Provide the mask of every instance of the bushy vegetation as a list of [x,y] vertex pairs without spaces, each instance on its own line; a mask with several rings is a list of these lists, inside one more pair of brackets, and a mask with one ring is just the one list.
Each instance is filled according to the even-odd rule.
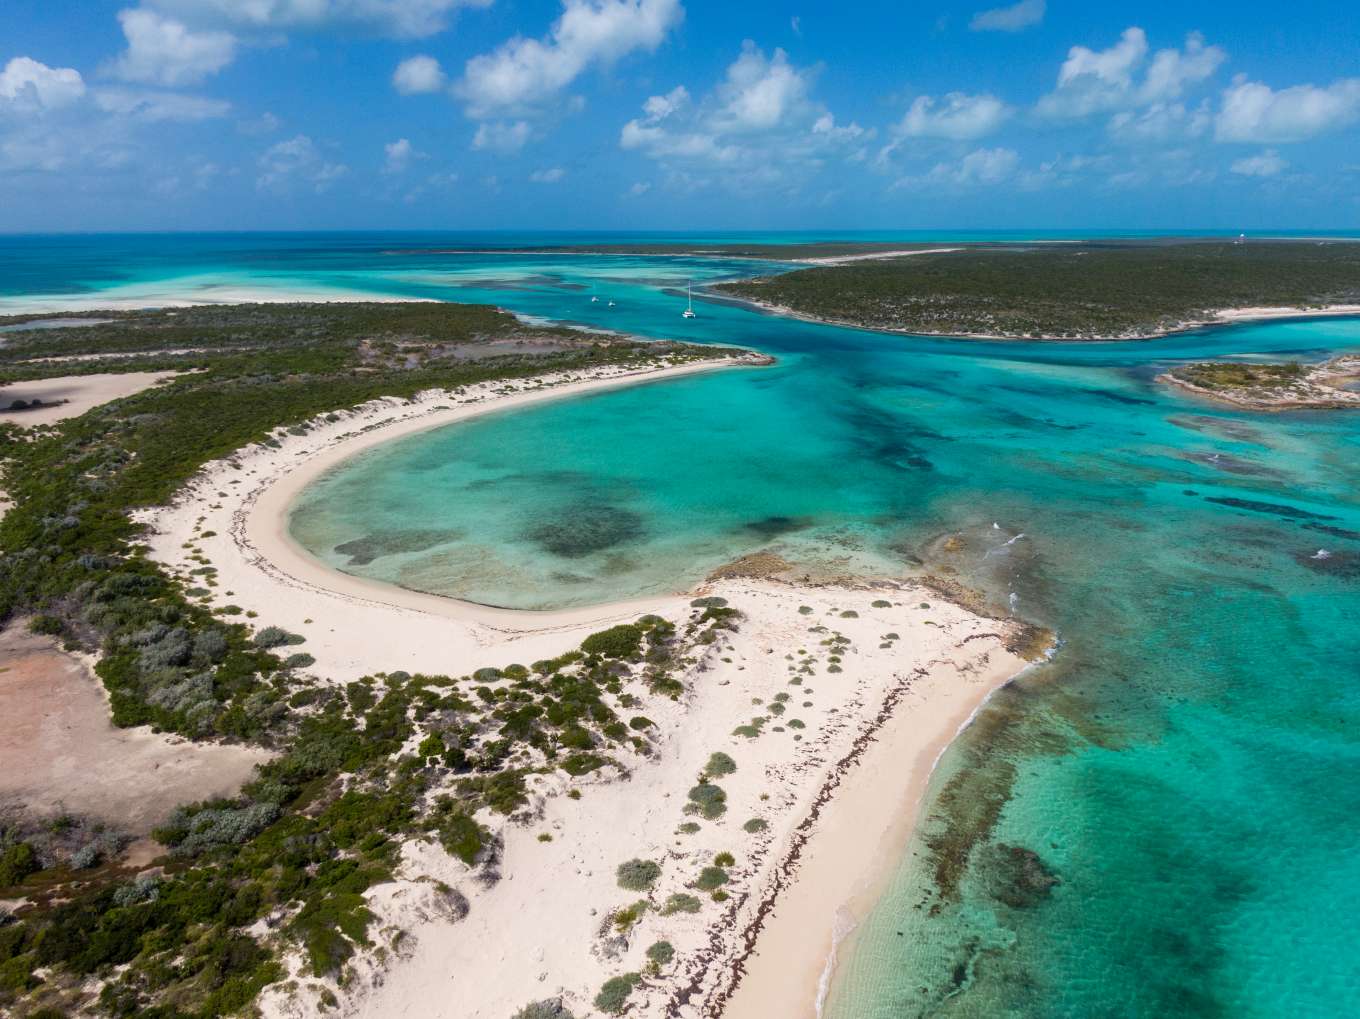
[[1195,243],[1105,243],[1033,248],[972,248],[964,251],[812,268],[758,280],[716,285],[720,291],[789,308],[816,317],[860,326],[910,332],[1064,338],[1157,334],[1191,320],[1205,320],[1217,309],[1266,305],[1307,307],[1360,300],[1360,250],[1353,244],[1199,242]]
[[688,802],[684,812],[698,815],[710,821],[719,817],[726,811],[726,793],[721,787],[705,780],[691,789],[688,794]]
[[617,881],[620,887],[632,891],[649,891],[660,876],[661,866],[654,861],[634,859],[619,865],[617,869]]
[[660,912],[662,916],[668,916],[678,913],[694,914],[699,912],[701,905],[700,901],[697,897],[684,893],[673,893],[667,900]]
[[629,973],[607,980],[594,1000],[595,1007],[608,1014],[621,1014],[632,991],[642,980],[640,974]]
[[708,866],[703,868],[693,886],[702,891],[712,891],[717,889],[728,882],[729,876],[726,870],[718,866]]
[[[337,689],[293,672],[315,663],[304,653],[282,659],[274,652],[301,639],[276,627],[251,628],[211,613],[143,554],[129,510],[166,499],[203,463],[316,416],[381,396],[408,396],[427,388],[656,356],[713,356],[712,348],[663,347],[549,331],[558,353],[483,361],[444,358],[449,345],[534,332],[494,309],[433,305],[208,309],[115,315],[115,323],[49,335],[14,333],[0,355],[0,383],[42,370],[12,362],[78,345],[82,351],[207,347],[192,363],[205,370],[26,436],[3,429],[4,489],[16,501],[0,526],[0,620],[25,614],[73,644],[103,653],[97,668],[120,726],[147,723],[193,737],[218,736],[265,741],[279,752],[235,798],[184,806],[156,832],[170,852],[162,877],[120,881],[112,871],[43,899],[0,928],[0,1011],[65,1013],[90,1006],[84,987],[102,982],[98,1010],[112,1016],[204,1017],[238,1013],[283,972],[274,942],[254,934],[263,918],[304,954],[311,975],[334,975],[371,940],[364,891],[390,878],[402,839],[427,837],[494,879],[494,818],[521,810],[537,773],[583,774],[609,765],[616,754],[650,752],[645,726],[629,728],[627,682],[650,686],[677,654],[675,627],[653,616],[621,628],[626,633],[549,661],[453,678],[381,673]],[[54,876],[30,838],[0,833],[0,886],[17,885],[21,894]],[[104,850],[90,841],[62,865],[94,864]],[[100,371],[159,366],[153,358],[97,363]],[[623,657],[646,660],[637,677]]]
[[1174,367],[1170,374],[1189,383],[1208,389],[1270,389],[1282,387],[1301,380],[1306,373],[1306,366],[1295,362],[1256,364],[1244,362],[1201,362]]

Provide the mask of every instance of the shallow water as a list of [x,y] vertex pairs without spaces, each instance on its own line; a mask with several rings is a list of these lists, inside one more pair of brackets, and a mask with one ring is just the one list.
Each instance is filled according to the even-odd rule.
[[[768,547],[820,569],[953,573],[1004,607],[1059,631],[1062,652],[1001,694],[946,756],[933,787],[929,820],[836,974],[826,1009],[832,1019],[914,1016],[1334,1016],[1360,1013],[1360,959],[1349,933],[1360,905],[1360,613],[1360,418],[1344,413],[1250,415],[1211,406],[1157,386],[1152,377],[1171,360],[1226,355],[1314,357],[1360,347],[1360,321],[1337,319],[1235,327],[1134,344],[980,343],[885,336],[803,324],[700,301],[698,320],[682,321],[676,282],[750,270],[728,261],[424,254],[373,272],[378,242],[357,249],[313,243],[304,256],[278,247],[203,274],[307,288],[319,274],[338,287],[494,302],[531,315],[682,338],[749,344],[781,358],[774,369],[721,372],[495,415],[373,449],[304,492],[292,522],[300,540],[345,570],[489,603],[533,607],[579,604],[683,587],[735,556]],[[617,299],[615,310],[589,303],[590,292]]]

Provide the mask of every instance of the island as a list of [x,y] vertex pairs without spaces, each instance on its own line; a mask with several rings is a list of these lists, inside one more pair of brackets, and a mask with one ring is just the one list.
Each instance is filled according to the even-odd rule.
[[1316,314],[1360,314],[1360,244],[1343,242],[1233,241],[1213,240],[1182,242],[1162,240],[983,246],[928,250],[892,257],[872,257],[711,286],[713,293],[752,302],[770,311],[830,323],[900,333],[1006,339],[1090,340],[1151,338],[1202,326],[1240,320]]
[[1177,366],[1158,376],[1158,380],[1196,394],[1244,408],[1267,411],[1350,408],[1360,407],[1360,388],[1351,388],[1360,384],[1360,355],[1345,355],[1312,365],[1298,362],[1268,363],[1209,361]]

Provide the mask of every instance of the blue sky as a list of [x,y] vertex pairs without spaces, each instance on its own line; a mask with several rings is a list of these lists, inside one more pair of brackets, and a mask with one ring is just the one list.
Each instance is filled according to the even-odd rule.
[[1355,229],[1360,223],[1360,20],[1353,4],[1256,2],[1096,4],[1071,0],[881,3],[658,0],[4,0],[0,8],[0,231],[383,228],[706,229],[1083,228]]

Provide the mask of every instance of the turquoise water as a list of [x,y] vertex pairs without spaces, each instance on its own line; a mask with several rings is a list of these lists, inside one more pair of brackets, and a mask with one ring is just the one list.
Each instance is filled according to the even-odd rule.
[[[1160,388],[1152,377],[1171,361],[1208,356],[1307,357],[1360,348],[1360,320],[1323,320],[1218,329],[1155,342],[1119,344],[980,343],[885,336],[792,322],[702,301],[698,320],[683,321],[676,279],[707,279],[746,268],[703,260],[404,255],[420,265],[364,269],[382,246],[300,255],[274,250],[272,278],[314,283],[318,258],[346,286],[493,301],[529,315],[759,347],[781,359],[774,369],[723,372],[491,416],[375,449],[305,492],[294,517],[295,533],[319,554],[351,571],[499,605],[570,605],[681,587],[737,554],[772,547],[821,569],[953,572],[1002,607],[1058,631],[1062,652],[999,695],[947,755],[934,782],[928,822],[838,972],[826,1007],[832,1019],[916,1016],[1339,1016],[1360,1014],[1360,960],[1351,931],[1360,908],[1360,615],[1360,418],[1347,414],[1247,415],[1209,406]],[[259,264],[216,254],[226,267],[195,266],[205,278],[256,279]],[[588,303],[589,286],[618,300],[614,310]],[[393,271],[438,279],[393,281]]]

